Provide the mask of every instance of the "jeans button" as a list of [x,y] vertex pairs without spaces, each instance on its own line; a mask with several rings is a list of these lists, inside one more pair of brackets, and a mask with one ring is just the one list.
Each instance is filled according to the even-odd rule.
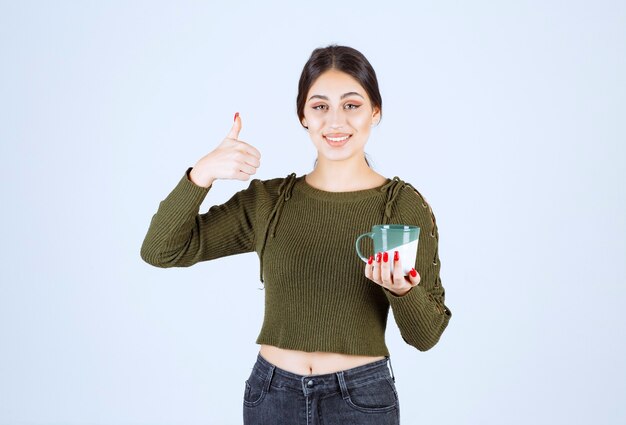
[[314,383],[314,381],[313,380],[309,380],[307,383],[308,388],[309,387],[313,387]]

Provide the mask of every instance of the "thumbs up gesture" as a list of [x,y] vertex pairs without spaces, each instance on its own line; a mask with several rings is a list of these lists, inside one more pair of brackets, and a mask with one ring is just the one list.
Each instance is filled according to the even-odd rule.
[[260,165],[260,160],[261,154],[256,148],[238,139],[242,127],[241,118],[238,112],[235,116],[233,125],[225,139],[214,150],[203,157],[195,164],[189,175],[190,180],[198,186],[210,187],[216,179],[235,179],[245,181],[249,179],[251,175],[255,174],[257,169]]

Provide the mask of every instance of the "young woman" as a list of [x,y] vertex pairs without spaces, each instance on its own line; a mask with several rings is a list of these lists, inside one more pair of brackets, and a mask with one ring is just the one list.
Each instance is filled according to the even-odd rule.
[[[399,403],[384,336],[388,313],[391,307],[404,340],[421,351],[428,350],[438,342],[452,315],[445,302],[439,271],[438,228],[430,206],[414,187],[398,178],[388,179],[370,168],[363,152],[372,128],[382,117],[382,101],[375,72],[366,58],[354,48],[332,45],[314,50],[301,73],[296,104],[298,116],[317,150],[317,162],[310,174],[265,180],[253,179],[248,188],[237,193],[224,204],[211,207],[204,215],[198,209],[214,182],[220,179],[249,180],[259,167],[261,155],[256,148],[238,139],[243,119],[236,113],[232,129],[220,145],[189,168],[171,193],[162,201],[153,217],[141,250],[143,260],[158,267],[184,266],[239,253],[257,251],[260,261],[260,278],[265,286],[265,316],[257,342],[261,348],[244,389],[244,424],[376,424],[399,424]],[[420,226],[419,247],[415,265],[406,276],[402,271],[402,258],[395,252],[393,269],[388,254],[376,253],[365,265],[354,252],[355,237],[370,230],[372,225],[392,223]]]

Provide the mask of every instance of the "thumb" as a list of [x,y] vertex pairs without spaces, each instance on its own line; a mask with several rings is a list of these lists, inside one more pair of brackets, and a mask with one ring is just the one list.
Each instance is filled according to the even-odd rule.
[[235,115],[233,125],[227,136],[229,138],[234,139],[238,139],[239,133],[241,130],[242,125],[241,122],[241,116],[240,118],[239,113],[238,111]]

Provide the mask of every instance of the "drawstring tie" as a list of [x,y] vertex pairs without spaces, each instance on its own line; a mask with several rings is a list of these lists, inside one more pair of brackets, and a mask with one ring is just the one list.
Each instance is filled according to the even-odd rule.
[[[397,197],[404,187],[410,187],[418,194],[422,201],[421,206],[429,210],[432,226],[430,233],[430,237],[437,238],[437,230],[435,217],[430,206],[420,192],[413,186],[409,183],[405,182],[396,176],[392,180],[381,187],[381,191],[387,191],[387,201],[386,201],[382,224],[389,224],[392,214],[392,208]],[[437,266],[438,249],[436,248],[432,264]]]
[[278,188],[278,198],[273,208],[263,233],[263,243],[261,247],[259,255],[260,259],[260,281],[264,283],[263,272],[263,255],[270,233],[272,238],[274,238],[277,225],[285,202],[289,200],[291,197],[293,187],[296,181],[296,174],[291,172],[285,179]]
[[381,187],[381,191],[387,191],[387,198],[384,211],[383,220],[382,224],[389,224],[392,214],[392,208],[397,196],[402,190],[406,186],[412,187],[410,184],[403,181],[397,176],[392,179],[392,180]]

